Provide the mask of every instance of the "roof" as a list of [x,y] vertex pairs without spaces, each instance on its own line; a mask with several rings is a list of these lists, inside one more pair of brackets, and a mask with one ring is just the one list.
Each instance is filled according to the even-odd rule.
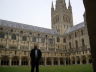
[[57,31],[56,30],[44,28],[30,25],[20,23],[9,21],[4,20],[0,20],[0,26],[12,27],[13,28],[24,29],[33,31],[46,33],[53,34],[57,34]]
[[81,28],[85,27],[85,25],[83,21],[82,23],[80,23],[68,29],[65,33],[69,33],[77,30]]

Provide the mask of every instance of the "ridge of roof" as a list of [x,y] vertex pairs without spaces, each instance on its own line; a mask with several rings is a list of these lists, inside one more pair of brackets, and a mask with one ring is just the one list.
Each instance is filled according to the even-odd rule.
[[39,27],[31,25],[24,24],[15,22],[5,20],[1,20],[0,18],[0,25],[3,26],[11,27],[16,28],[29,30],[34,31],[47,33],[52,34],[57,34],[57,31],[55,30],[41,27]]

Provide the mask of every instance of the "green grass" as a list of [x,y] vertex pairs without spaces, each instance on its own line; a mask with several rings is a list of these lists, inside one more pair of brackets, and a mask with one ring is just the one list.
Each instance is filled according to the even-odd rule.
[[[88,65],[90,64],[86,65],[77,65],[63,66],[40,66],[40,72],[92,72],[92,65]],[[32,69],[29,67],[22,67],[16,66],[18,67],[0,67],[0,72],[32,72],[30,70]]]

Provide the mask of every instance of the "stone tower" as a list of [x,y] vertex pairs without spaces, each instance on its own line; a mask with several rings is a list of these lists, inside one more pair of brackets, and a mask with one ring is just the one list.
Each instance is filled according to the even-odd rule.
[[67,9],[66,5],[65,0],[56,0],[56,4],[55,9],[52,1],[51,13],[51,17],[52,29],[58,30],[56,31],[61,35],[65,34],[64,33],[68,28],[73,26],[73,22],[72,9],[70,2],[69,0],[69,5]]

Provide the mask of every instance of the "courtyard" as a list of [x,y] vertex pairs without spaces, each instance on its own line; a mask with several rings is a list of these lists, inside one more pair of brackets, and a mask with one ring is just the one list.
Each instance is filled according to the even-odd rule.
[[[92,67],[92,66],[93,65],[89,64],[82,65],[84,64],[80,65],[76,65],[64,66],[40,66],[40,72],[93,72],[92,69],[93,71]],[[14,66],[10,67],[6,66],[8,67],[3,66],[5,67],[0,67],[0,72],[31,72],[31,67],[25,66]]]

